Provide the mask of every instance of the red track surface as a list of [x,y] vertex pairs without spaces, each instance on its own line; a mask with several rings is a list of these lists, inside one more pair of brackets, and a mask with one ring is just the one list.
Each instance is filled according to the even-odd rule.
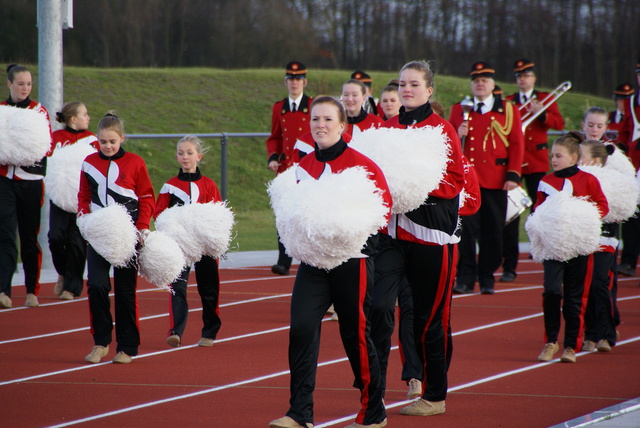
[[[71,302],[61,302],[52,294],[53,284],[42,286],[39,308],[16,308],[0,311],[0,394],[2,405],[1,425],[7,427],[78,426],[150,426],[267,427],[269,421],[283,415],[288,407],[288,315],[293,276],[276,277],[267,268],[221,269],[221,316],[224,324],[213,348],[196,348],[201,326],[199,298],[194,287],[189,289],[191,313],[182,348],[169,348],[165,342],[168,325],[168,294],[140,280],[139,299],[142,339],[139,356],[129,366],[109,363],[115,354],[115,342],[104,364],[85,365],[84,358],[93,344],[88,329],[88,304],[84,297]],[[496,295],[455,296],[452,323],[455,337],[446,414],[430,417],[407,417],[398,412],[405,403],[406,385],[399,380],[400,364],[397,350],[392,351],[386,399],[390,427],[547,427],[640,396],[640,289],[637,278],[619,278],[619,306],[622,315],[621,340],[611,353],[580,354],[576,364],[536,362],[543,343],[541,308],[541,265],[523,259],[516,282],[498,285]],[[357,391],[351,388],[352,376],[339,339],[337,323],[324,322],[315,403],[316,427],[349,425],[359,407]],[[24,286],[13,288],[14,306],[24,301]]]

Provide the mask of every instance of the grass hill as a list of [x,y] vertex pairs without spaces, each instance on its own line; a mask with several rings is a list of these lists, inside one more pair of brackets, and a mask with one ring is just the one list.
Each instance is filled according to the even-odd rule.
[[[271,105],[286,96],[282,69],[225,70],[200,68],[107,69],[72,67],[64,67],[64,101],[80,100],[85,103],[92,118],[90,129],[95,132],[98,121],[107,110],[113,110],[124,119],[127,134],[177,134],[233,132],[269,132]],[[274,177],[266,167],[266,154],[264,139],[231,139],[229,145],[228,201],[236,214],[236,237],[231,249],[244,251],[276,249],[275,226],[266,191],[266,183]],[[125,149],[140,154],[146,161],[157,193],[165,181],[177,173],[178,165],[174,158],[176,140],[131,140],[126,141]],[[565,115],[568,129],[580,129],[583,111],[595,104],[608,110],[613,109],[613,102],[607,99],[570,92],[559,100],[560,111]],[[351,71],[339,70],[311,70],[308,75],[309,81],[307,93],[314,96],[322,94],[340,95],[342,83],[349,78]],[[460,101],[469,93],[469,79],[436,75],[434,99],[445,105],[447,117],[451,105]],[[204,174],[219,182],[220,176],[220,141],[212,139],[204,140],[211,149],[205,156],[201,168]],[[397,73],[371,72],[376,96],[388,81],[397,77]],[[512,82],[497,82],[506,94],[513,93],[516,87]],[[33,98],[37,100],[37,67],[31,67],[36,83]]]

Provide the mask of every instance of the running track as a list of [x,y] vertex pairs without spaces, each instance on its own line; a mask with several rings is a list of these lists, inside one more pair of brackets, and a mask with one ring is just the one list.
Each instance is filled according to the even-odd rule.
[[[181,348],[169,348],[165,341],[168,325],[168,294],[140,280],[138,291],[142,340],[139,356],[129,366],[109,363],[115,354],[115,342],[105,363],[86,365],[83,360],[93,344],[88,329],[88,305],[85,296],[70,302],[61,302],[52,294],[53,284],[43,284],[39,308],[19,307],[24,301],[24,286],[13,287],[14,309],[0,311],[0,394],[2,405],[1,427],[85,426],[110,426],[267,427],[269,421],[283,415],[288,407],[288,312],[294,276],[276,277],[266,267],[221,269],[221,316],[224,324],[213,348],[196,348],[201,326],[198,295],[194,287],[189,288],[191,316]],[[446,414],[430,417],[405,417],[398,412],[405,404],[406,385],[399,380],[400,366],[398,350],[392,350],[386,399],[390,427],[548,427],[640,396],[640,278],[619,278],[619,306],[623,320],[620,344],[610,353],[579,354],[577,364],[539,363],[535,360],[542,347],[541,285],[542,267],[529,260],[521,260],[517,281],[509,284],[498,283],[495,296],[475,295],[455,296],[453,304],[454,354],[450,372]],[[352,375],[340,343],[337,324],[325,319],[315,400],[316,427],[343,427],[352,422],[358,407],[358,392],[351,387]]]

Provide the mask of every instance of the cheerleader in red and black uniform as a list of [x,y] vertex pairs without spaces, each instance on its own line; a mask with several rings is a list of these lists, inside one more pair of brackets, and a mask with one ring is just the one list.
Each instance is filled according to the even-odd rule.
[[353,136],[358,133],[373,127],[377,128],[382,122],[381,118],[373,114],[367,112],[363,107],[366,97],[367,90],[365,85],[360,81],[356,79],[349,79],[343,86],[341,100],[347,113],[348,126],[345,132]]
[[[201,174],[198,164],[202,159],[204,152],[201,139],[192,135],[187,135],[178,142],[176,158],[181,166],[178,176],[171,179],[164,184],[159,194],[154,215],[154,219],[168,208],[196,203],[222,202],[222,199],[216,184],[213,180]],[[199,346],[212,346],[221,325],[219,313],[219,283],[218,260],[208,256],[204,256],[195,265],[197,288],[201,299],[203,310],[203,327]],[[187,283],[191,266],[186,266],[178,278],[172,285],[170,327],[167,343],[171,346],[176,347],[180,345],[182,336],[186,326],[188,314],[187,291]]]
[[[313,392],[315,384],[322,318],[332,302],[339,313],[341,338],[361,393],[361,408],[352,427],[384,427],[387,423],[380,381],[380,376],[376,351],[369,335],[368,311],[371,303],[370,298],[373,285],[373,260],[370,256],[375,249],[375,234],[364,246],[361,257],[353,257],[331,270],[321,269],[302,262],[296,276],[291,301],[291,321],[289,350],[290,380],[290,407],[285,417],[270,422],[270,428],[313,427]],[[346,114],[341,104],[331,97],[321,97],[313,102],[311,116],[311,129],[316,145],[315,151],[302,159],[296,170],[298,180],[317,179],[324,174],[339,173],[346,169],[358,166],[366,168],[381,194],[390,215],[392,201],[386,181],[379,167],[371,160],[347,145],[341,138],[341,134],[346,128]]]
[[[41,210],[44,198],[44,189],[43,180],[46,170],[46,156],[31,166],[0,165],[0,307],[12,308],[11,291],[11,284],[17,263],[16,230],[19,230],[20,246],[20,254],[24,270],[27,295],[25,306],[34,307],[39,305],[37,297],[40,287],[39,279],[41,270],[42,252],[37,239],[40,228]],[[7,68],[10,97],[0,104],[19,108],[35,110],[44,115],[49,123],[49,116],[45,107],[29,98],[32,88],[32,76],[27,68],[13,63]]]
[[409,406],[401,409],[402,414],[427,416],[445,412],[445,402],[448,386],[448,370],[452,352],[452,338],[450,324],[451,294],[452,280],[455,276],[453,239],[458,223],[459,195],[464,185],[464,175],[460,142],[453,127],[445,120],[433,112],[429,100],[433,90],[433,73],[427,62],[417,61],[406,64],[400,71],[399,95],[403,104],[400,114],[383,123],[385,127],[400,128],[441,126],[449,142],[450,152],[445,174],[437,189],[429,195],[428,202],[409,212],[392,216],[388,226],[388,234],[381,234],[379,250],[375,256],[376,275],[371,319],[372,325],[372,334],[379,356],[383,380],[386,374],[390,344],[390,338],[394,328],[394,303],[401,283],[405,277],[411,289],[414,312],[414,337],[423,368],[421,398]]
[[[81,294],[86,260],[86,243],[81,235],[76,222],[76,214],[64,210],[50,200],[49,225],[48,240],[54,266],[59,276],[53,292],[62,300],[71,300]],[[83,103],[75,101],[66,103],[56,115],[56,121],[65,124],[65,128],[54,132],[53,136],[54,150],[63,147],[74,144],[89,144],[99,151],[99,145],[96,135],[89,131],[90,118],[86,107]]]
[[[562,316],[565,322],[564,335],[564,350],[560,360],[563,362],[576,363],[575,352],[581,350],[583,341],[584,317],[594,264],[594,254],[573,257],[567,261],[543,260],[544,276],[543,308],[546,344],[538,357],[538,361],[551,361],[559,348],[557,343]],[[558,192],[571,192],[571,196],[587,198],[596,204],[601,218],[609,212],[607,200],[596,177],[579,169],[577,165],[579,157],[579,144],[582,140],[582,136],[570,133],[554,141],[551,152],[551,162],[554,172],[545,176],[540,182],[537,197],[536,209],[549,197]]]
[[[154,191],[144,160],[138,155],[125,151],[121,146],[125,139],[124,125],[121,119],[110,112],[98,124],[98,139],[101,151],[88,156],[83,162],[78,197],[78,216],[91,213],[116,203],[123,205],[127,210],[140,234],[141,240],[149,233],[150,220],[154,210]],[[90,363],[97,363],[108,354],[108,347],[112,340],[113,322],[110,307],[111,282],[109,273],[111,268],[111,264],[89,245],[87,258],[88,274],[87,282],[90,312],[91,330],[95,345],[84,360]],[[114,266],[114,282],[117,353],[112,362],[123,364],[130,363],[137,354],[140,341],[138,317],[138,305],[136,293],[137,275],[137,261],[134,255],[127,265],[123,267]],[[105,229],[111,225],[105,224]]]

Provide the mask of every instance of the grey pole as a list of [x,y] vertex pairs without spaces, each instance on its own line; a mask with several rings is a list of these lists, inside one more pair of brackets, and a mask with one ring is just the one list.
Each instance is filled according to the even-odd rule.
[[[38,47],[38,100],[48,110],[52,120],[52,126],[54,130],[60,128],[55,120],[55,112],[59,110],[63,103],[63,79],[62,10],[63,0],[38,0],[37,7]],[[38,239],[43,252],[42,267],[49,269],[54,268],[49,249],[47,236],[49,229],[49,199],[45,196],[44,206],[42,210],[41,227]]]

